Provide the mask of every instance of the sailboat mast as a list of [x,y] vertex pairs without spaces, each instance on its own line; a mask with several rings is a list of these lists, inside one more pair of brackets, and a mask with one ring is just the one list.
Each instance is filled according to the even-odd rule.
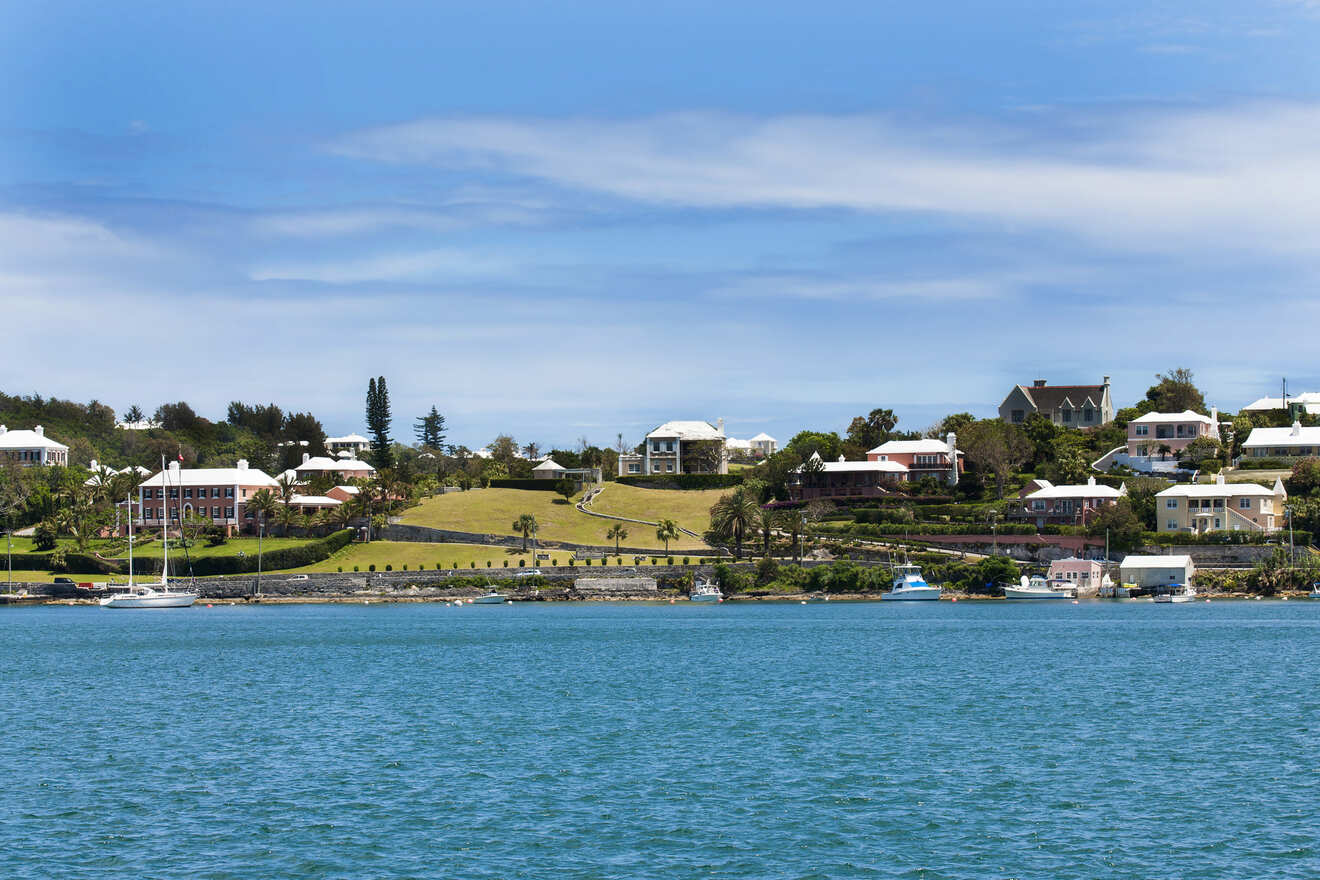
[[163,518],[162,530],[163,562],[161,584],[167,588],[168,584],[168,536],[169,502],[168,480],[165,459],[163,453],[161,457],[162,467],[162,486],[166,488],[164,508],[165,514]]
[[126,522],[128,534],[128,554],[129,576],[129,588],[132,589],[133,585],[133,540],[134,538],[131,495],[126,495]]

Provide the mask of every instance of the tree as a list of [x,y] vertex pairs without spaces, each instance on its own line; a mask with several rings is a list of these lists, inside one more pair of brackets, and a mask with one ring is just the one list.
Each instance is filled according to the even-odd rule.
[[928,430],[927,435],[931,437],[944,438],[950,433],[954,433],[960,437],[967,426],[977,421],[975,416],[967,412],[947,415]]
[[566,478],[556,482],[554,489],[556,493],[564,497],[565,501],[571,501],[572,497],[577,493],[577,484],[573,481]]
[[414,426],[415,436],[419,446],[427,451],[437,452],[442,449],[446,437],[445,422],[445,417],[439,413],[434,404],[427,415],[419,417]]
[[663,519],[658,522],[657,526],[656,535],[657,539],[664,542],[666,556],[669,551],[669,545],[672,540],[677,540],[680,534],[677,523],[673,520],[669,519]]
[[855,417],[850,423],[847,434],[848,440],[868,450],[886,441],[898,422],[898,418],[891,409],[875,408],[868,415]]
[[1157,493],[1168,488],[1170,484],[1166,481],[1155,477],[1136,477],[1126,479],[1125,484],[1128,491],[1127,500],[1130,507],[1145,531],[1153,531],[1157,530]]
[[1181,451],[1179,457],[1182,462],[1195,468],[1201,468],[1206,461],[1220,459],[1223,449],[1219,441],[1211,437],[1202,436],[1194,439]]
[[1008,556],[988,556],[980,560],[974,568],[968,592],[979,593],[993,593],[996,587],[1006,583],[1015,583],[1020,576],[1018,565]]
[[528,548],[528,542],[529,536],[534,535],[539,531],[539,525],[534,515],[527,513],[523,513],[513,523],[511,528],[514,532],[521,533],[522,539],[522,549],[525,553]]
[[719,534],[732,536],[735,544],[735,555],[740,558],[744,536],[754,528],[759,516],[759,506],[743,487],[739,487],[719,500],[711,507],[711,518],[712,528]]
[[1121,552],[1134,550],[1143,543],[1144,533],[1141,520],[1133,508],[1130,498],[1123,497],[1116,500],[1113,504],[1103,505],[1096,513],[1089,528],[1089,533],[1094,536],[1104,536],[1107,532],[1110,547]]
[[763,541],[763,557],[769,558],[771,554],[771,545],[774,531],[779,520],[775,511],[765,508],[760,508],[758,525]]
[[984,419],[968,426],[960,443],[968,460],[980,470],[995,477],[998,498],[1003,499],[1006,482],[1013,472],[1027,460],[1031,450],[1031,443],[1020,429],[997,419]]
[[537,461],[540,450],[539,444],[535,442],[528,442],[523,448],[523,455],[530,461]]
[[500,463],[508,469],[518,460],[519,447],[513,437],[505,434],[500,434],[487,447],[491,454],[491,460]]
[[795,562],[800,560],[800,540],[809,527],[809,523],[804,512],[801,508],[785,509],[778,516],[780,527],[789,532],[792,545],[792,551]]
[[786,446],[784,451],[797,457],[799,463],[810,458],[813,453],[819,454],[824,461],[833,461],[837,459],[841,451],[842,442],[837,434],[808,431],[802,431],[793,437]]
[[1314,494],[1320,489],[1320,458],[1310,457],[1294,463],[1291,475],[1285,480],[1285,487],[1290,497],[1307,496]]
[[392,419],[386,380],[384,376],[369,380],[366,402],[366,421],[371,438],[371,453],[373,462],[377,468],[387,468],[393,464],[392,445],[389,432]]
[[31,493],[31,488],[20,465],[15,461],[8,459],[0,473],[0,518],[3,518],[6,532],[6,545],[9,591],[12,592],[12,534],[15,518],[19,511],[25,508]]
[[1157,384],[1147,389],[1146,400],[1137,406],[1147,412],[1177,413],[1189,410],[1204,414],[1208,414],[1203,395],[1193,382],[1193,372],[1189,369],[1180,367],[1163,374],[1156,374]]
[[613,540],[616,545],[616,556],[619,552],[620,541],[627,538],[629,533],[622,523],[617,522],[611,526],[606,535],[607,540]]
[[123,414],[123,421],[129,423],[141,422],[145,419],[145,415],[139,406],[134,404]]

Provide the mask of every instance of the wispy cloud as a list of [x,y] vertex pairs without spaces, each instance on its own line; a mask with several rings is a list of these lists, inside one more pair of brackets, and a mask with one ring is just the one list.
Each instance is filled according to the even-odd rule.
[[333,284],[350,284],[366,282],[412,282],[441,279],[448,280],[495,276],[509,272],[511,266],[504,262],[450,249],[434,249],[415,252],[385,254],[349,260],[332,260],[259,266],[249,273],[253,281],[309,281]]
[[1060,114],[1045,128],[1038,115],[1020,125],[951,126],[911,123],[875,116],[787,116],[759,118],[712,113],[667,115],[631,120],[461,118],[418,121],[361,132],[338,141],[332,148],[342,155],[388,162],[495,171],[649,203],[703,208],[770,207],[785,209],[841,208],[869,212],[932,212],[1069,232],[1112,247],[1163,252],[1211,248],[1310,254],[1320,242],[1320,105],[1271,103],[1216,110],[1144,110],[1082,117]]

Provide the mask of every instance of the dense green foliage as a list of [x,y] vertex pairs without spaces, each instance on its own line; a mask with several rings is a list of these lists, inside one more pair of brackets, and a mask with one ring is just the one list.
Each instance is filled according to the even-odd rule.
[[697,490],[727,488],[741,485],[745,479],[744,473],[734,474],[684,474],[662,475],[627,475],[618,477],[616,482],[641,488],[661,489]]

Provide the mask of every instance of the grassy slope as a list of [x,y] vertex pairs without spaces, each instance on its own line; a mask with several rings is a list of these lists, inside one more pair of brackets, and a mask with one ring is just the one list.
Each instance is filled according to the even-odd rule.
[[[436,496],[405,512],[401,519],[402,523],[475,533],[509,535],[515,534],[511,526],[521,513],[532,513],[539,522],[539,539],[607,546],[610,542],[604,537],[612,524],[609,520],[589,516],[562,502],[562,497],[550,492],[512,489],[484,489]],[[707,527],[709,507],[720,493],[649,490],[609,484],[595,506],[599,511],[652,520],[671,518],[699,533]],[[626,542],[629,546],[661,549],[664,545],[656,540],[653,527],[629,527],[630,536]],[[698,549],[702,543],[686,538],[671,545],[671,549]]]
[[[435,569],[437,564],[446,569],[453,567],[470,570],[474,561],[479,572],[487,572],[486,561],[490,562],[490,573],[507,573],[517,570],[519,560],[523,560],[528,568],[534,567],[547,568],[556,562],[565,567],[572,554],[564,551],[551,551],[551,560],[534,563],[531,551],[524,553],[518,548],[510,549],[485,545],[375,541],[369,544],[353,544],[323,562],[292,570],[298,572],[334,572],[340,569],[350,573],[356,564],[362,572],[368,571],[368,566],[374,563],[381,572],[387,563],[399,572],[405,563],[411,571],[421,568],[428,570]],[[624,563],[630,565],[634,562],[630,556],[624,556]],[[504,566],[506,559],[508,564],[507,572]]]
[[[231,538],[226,543],[216,546],[208,546],[204,540],[196,540],[187,551],[192,558],[197,558],[235,555],[241,551],[249,555],[257,555],[257,538]],[[146,543],[135,541],[134,556],[144,558],[159,558],[162,554],[162,543],[156,538]],[[306,544],[308,540],[300,538],[267,538],[262,541],[263,552]],[[29,553],[38,552],[33,547],[32,539],[15,536],[13,540],[13,553]],[[69,553],[79,552],[71,539],[61,538],[57,544]],[[89,555],[99,551],[103,556],[106,542],[92,541],[86,551]],[[171,558],[183,558],[183,550],[173,538],[170,545]],[[115,558],[127,558],[127,549],[125,544]],[[4,537],[0,535],[0,554],[5,551]],[[0,555],[0,566],[4,564]]]

